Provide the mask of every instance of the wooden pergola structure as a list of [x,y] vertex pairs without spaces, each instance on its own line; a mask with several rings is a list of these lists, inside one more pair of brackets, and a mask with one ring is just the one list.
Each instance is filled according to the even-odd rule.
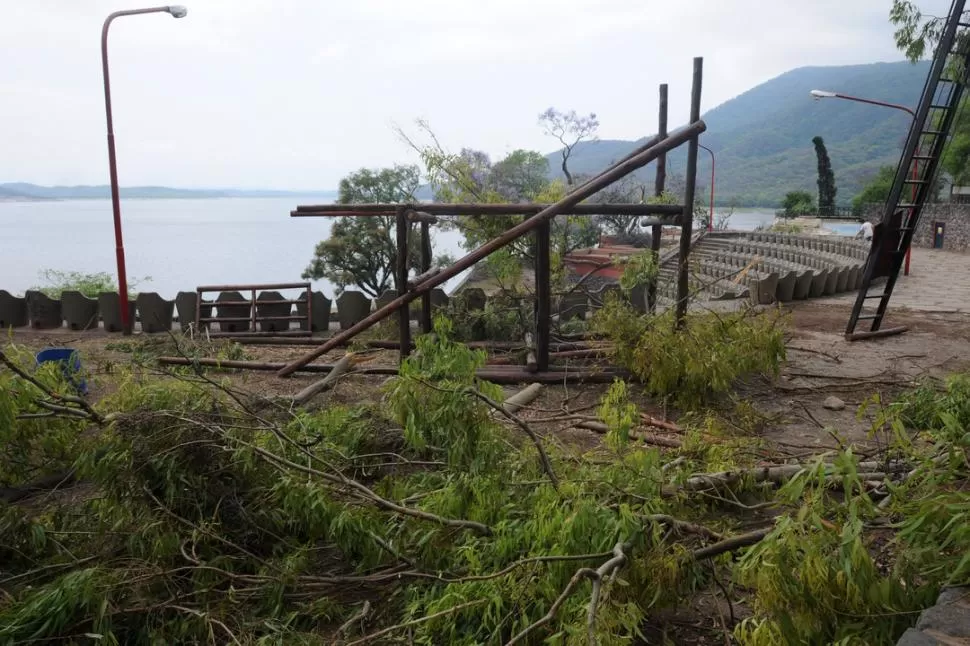
[[[691,244],[698,144],[698,136],[707,129],[700,117],[700,103],[702,79],[702,58],[694,58],[689,124],[671,133],[667,133],[667,85],[661,85],[658,134],[606,169],[552,204],[335,204],[298,206],[291,217],[359,217],[394,216],[396,225],[397,265],[395,269],[396,298],[349,328],[338,333],[303,356],[278,368],[277,375],[284,377],[308,366],[314,360],[396,313],[399,319],[401,360],[407,356],[411,347],[409,303],[420,298],[422,302],[420,323],[423,333],[431,330],[431,291],[501,248],[526,235],[535,236],[535,335],[536,371],[520,370],[522,380],[540,380],[547,376],[561,378],[565,373],[549,365],[552,296],[550,281],[550,226],[552,219],[559,215],[617,214],[652,217],[645,223],[653,226],[653,251],[659,252],[660,230],[663,225],[678,225],[681,230],[676,310],[678,325],[683,322],[688,300],[688,257]],[[685,193],[682,205],[636,204],[583,204],[584,200],[654,160],[657,164],[655,191],[658,195],[664,191],[666,176],[666,154],[684,143],[688,144]],[[431,269],[430,226],[441,216],[470,216],[488,216],[523,215],[525,219],[469,253],[448,268]],[[421,273],[409,279],[408,248],[410,231],[414,223],[420,224],[421,256]],[[654,303],[656,285],[650,285],[649,300]]]

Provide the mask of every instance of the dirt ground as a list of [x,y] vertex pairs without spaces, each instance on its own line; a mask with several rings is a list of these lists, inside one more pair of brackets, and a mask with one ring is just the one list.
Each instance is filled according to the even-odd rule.
[[[921,378],[943,376],[970,367],[970,314],[920,312],[895,309],[888,318],[888,326],[908,325],[908,333],[882,339],[847,342],[842,334],[848,315],[847,305],[806,302],[789,307],[788,356],[778,380],[757,379],[738,387],[737,393],[767,417],[763,439],[783,445],[824,450],[837,446],[836,434],[844,441],[865,443],[873,415],[857,416],[858,407],[877,393],[885,400]],[[96,399],[111,391],[117,369],[142,353],[150,356],[154,350],[171,352],[172,338],[167,335],[135,335],[128,339],[101,331],[73,332],[68,330],[42,331],[19,329],[13,331],[9,341],[36,351],[48,346],[65,346],[78,349],[90,382],[92,397]],[[592,416],[607,385],[547,385],[537,402],[520,414],[544,432],[552,432],[583,447],[598,443],[600,437],[592,431],[574,428],[578,416]],[[271,371],[234,371],[227,374],[236,387],[263,396],[291,396],[320,376],[301,372],[289,378],[279,378]],[[347,403],[377,399],[386,376],[351,374],[343,378],[325,401]],[[243,359],[276,363],[285,362],[306,353],[308,346],[245,345]],[[375,351],[366,355],[367,366],[394,366],[397,351]],[[678,411],[662,411],[654,403],[641,399],[642,410],[656,417],[677,420]],[[846,404],[842,410],[829,410],[822,405],[827,398],[835,396]],[[334,363],[345,353],[340,348],[319,359],[319,363]],[[509,395],[520,387],[505,387]]]

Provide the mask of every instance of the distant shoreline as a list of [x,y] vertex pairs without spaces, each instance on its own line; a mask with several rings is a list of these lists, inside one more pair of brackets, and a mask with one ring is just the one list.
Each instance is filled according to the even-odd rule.
[[[336,190],[294,190],[203,188],[195,189],[145,185],[137,186],[120,187],[121,198],[126,199],[190,199],[314,197],[325,199],[335,199],[338,194]],[[61,200],[88,200],[111,199],[111,188],[106,185],[69,185],[45,186],[22,182],[0,183],[0,202],[13,202]]]

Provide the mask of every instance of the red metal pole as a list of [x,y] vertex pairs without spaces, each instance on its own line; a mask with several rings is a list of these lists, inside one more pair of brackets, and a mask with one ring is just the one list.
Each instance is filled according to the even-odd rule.
[[111,101],[107,43],[108,31],[111,23],[116,17],[159,12],[171,13],[174,17],[181,17],[185,15],[184,7],[161,6],[149,8],[114,12],[107,17],[103,24],[101,40],[103,76],[107,130],[109,169],[114,226],[117,270],[118,274],[120,315],[123,335],[131,335],[133,327],[130,314],[120,208],[120,193],[118,179]]

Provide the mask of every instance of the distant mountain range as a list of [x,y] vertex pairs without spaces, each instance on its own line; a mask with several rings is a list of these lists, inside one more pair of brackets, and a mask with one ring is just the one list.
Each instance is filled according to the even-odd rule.
[[[156,186],[121,187],[120,193],[123,198],[134,199],[241,198],[289,197],[295,196],[333,198],[337,196],[337,191],[286,191],[264,190],[212,189],[185,189]],[[109,199],[111,195],[109,185],[91,186],[43,186],[27,183],[0,183],[0,200],[47,200],[70,199]]]
[[[702,116],[708,127],[700,141],[716,154],[715,200],[719,207],[733,204],[749,206],[778,206],[787,191],[800,190],[816,192],[816,159],[811,138],[821,136],[827,145],[838,189],[837,201],[846,205],[881,165],[897,165],[911,118],[901,111],[838,99],[813,100],[808,92],[817,88],[916,108],[930,64],[902,62],[830,67],[807,67],[795,69],[764,83],[716,107]],[[577,145],[570,160],[570,172],[585,174],[598,172],[646,140],[603,140]],[[709,190],[710,158],[702,149],[698,162],[698,195],[706,198]],[[686,145],[668,155],[668,173],[683,176],[686,164]],[[548,154],[550,172],[561,177],[559,152]],[[637,174],[652,184],[654,168],[653,163]],[[650,115],[645,115],[644,131],[655,127]],[[670,124],[684,123],[680,114],[670,114]]]

